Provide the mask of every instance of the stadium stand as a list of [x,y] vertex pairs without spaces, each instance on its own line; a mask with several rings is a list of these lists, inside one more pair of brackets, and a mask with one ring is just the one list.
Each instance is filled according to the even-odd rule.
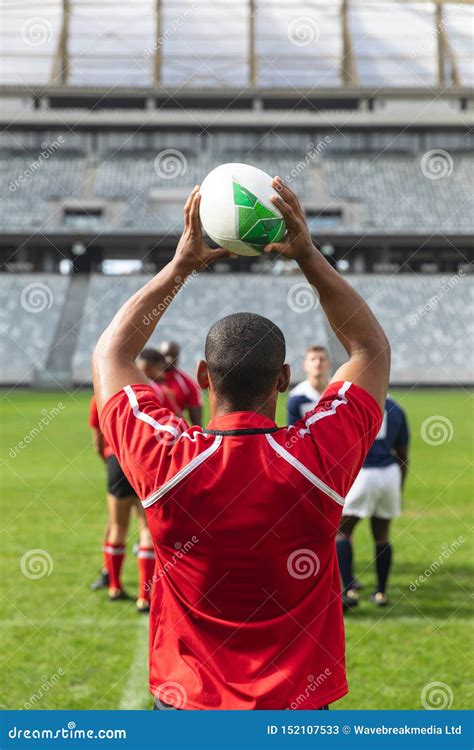
[[5,384],[30,385],[35,382],[37,373],[44,369],[49,352],[54,343],[58,325],[66,303],[66,296],[69,280],[65,277],[38,273],[21,275],[9,274],[0,274],[0,321],[1,331],[0,342],[1,382]]
[[[81,385],[91,382],[90,356],[100,334],[122,303],[147,280],[145,275],[110,277],[97,274],[79,279],[44,274],[26,275],[0,275],[0,288],[2,299],[2,384],[40,384],[60,382]],[[373,274],[347,276],[349,280],[368,302],[386,330],[392,345],[392,382],[398,384],[415,383],[449,385],[474,383],[473,339],[474,334],[474,277],[459,273],[455,275],[405,275],[393,276]],[[271,317],[283,330],[287,339],[288,357],[296,381],[301,375],[301,356],[308,343],[316,342],[333,347],[333,340],[315,300],[301,276],[271,277],[254,274],[214,274],[193,277],[162,320],[159,339],[177,339],[183,345],[182,364],[191,374],[202,353],[206,331],[217,318],[239,310],[253,311]],[[75,306],[82,311],[80,325],[73,338],[71,331],[65,336],[64,325],[73,326],[71,286],[76,296]],[[336,348],[332,352],[333,364],[338,365],[339,353]]]

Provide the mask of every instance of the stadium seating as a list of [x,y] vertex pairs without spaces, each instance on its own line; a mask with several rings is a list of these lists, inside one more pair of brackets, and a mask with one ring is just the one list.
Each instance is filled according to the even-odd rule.
[[[413,234],[439,233],[444,234],[466,234],[474,231],[474,212],[472,184],[474,157],[462,152],[453,152],[447,165],[450,174],[442,179],[429,179],[422,171],[422,153],[391,153],[378,156],[372,152],[348,154],[341,151],[305,152],[301,141],[291,156],[271,142],[256,145],[248,140],[248,151],[223,150],[227,141],[221,135],[216,140],[217,151],[167,149],[168,138],[163,141],[164,149],[127,153],[119,150],[96,155],[88,159],[75,155],[54,154],[36,169],[33,178],[17,181],[31,169],[31,161],[26,157],[2,157],[0,163],[8,187],[0,214],[0,226],[5,229],[40,227],[43,231],[64,227],[62,214],[58,207],[63,199],[74,198],[125,203],[121,210],[105,213],[101,220],[101,229],[110,231],[133,230],[166,233],[179,231],[182,225],[182,204],[187,192],[213,168],[224,161],[244,161],[288,179],[300,196],[317,211],[327,206],[338,206],[342,217],[329,228],[335,234],[348,232],[370,234],[401,232]],[[242,135],[234,147],[247,141]],[[86,164],[88,179],[84,179]]]
[[50,350],[54,343],[56,331],[64,308],[69,280],[61,276],[36,273],[19,275],[7,274],[0,274],[0,324],[1,334],[0,341],[1,383],[8,384],[29,385],[35,382],[36,375],[44,366]]
[[[392,344],[392,382],[400,384],[465,384],[474,382],[473,339],[474,277],[459,275],[405,275],[389,276],[371,274],[346,277],[372,308],[384,327]],[[164,339],[177,339],[183,346],[182,366],[191,373],[202,354],[206,331],[213,322],[224,315],[240,310],[257,312],[272,318],[283,330],[287,339],[288,356],[295,380],[301,377],[301,356],[308,343],[316,342],[332,346],[332,340],[323,315],[301,276],[275,276],[251,274],[220,274],[214,273],[191,278],[186,288],[163,318],[158,334],[153,335],[152,344]],[[55,337],[67,301],[68,277],[44,274],[26,275],[3,274],[0,278],[2,337],[0,353],[2,357],[1,383],[5,384],[37,382],[50,352],[58,343]],[[146,275],[112,276],[92,275],[86,286],[82,318],[72,362],[64,364],[71,369],[75,384],[90,383],[90,358],[95,342],[120,305],[146,281]],[[337,361],[337,352],[333,352],[333,359]]]

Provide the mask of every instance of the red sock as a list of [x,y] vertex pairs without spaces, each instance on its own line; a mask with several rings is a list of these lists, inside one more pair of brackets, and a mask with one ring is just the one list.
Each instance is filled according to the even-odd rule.
[[108,572],[108,559],[106,550],[107,544],[107,540],[105,539],[102,546],[103,560],[102,571],[104,572]]
[[155,564],[155,556],[153,547],[141,546],[140,545],[137,558],[139,575],[139,597],[144,599],[149,602],[150,600]]
[[105,546],[105,555],[106,565],[109,576],[109,588],[123,589],[120,578],[122,567],[125,555],[125,546],[113,544],[108,541]]

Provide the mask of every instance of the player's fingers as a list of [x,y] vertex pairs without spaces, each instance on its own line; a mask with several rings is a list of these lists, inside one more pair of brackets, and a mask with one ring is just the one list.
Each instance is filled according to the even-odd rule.
[[188,197],[184,207],[184,213],[185,225],[187,226],[189,222],[190,212],[194,197],[199,188],[197,184],[193,189]]
[[271,196],[271,199],[274,204],[281,212],[285,220],[288,231],[295,231],[299,229],[297,217],[293,208],[279,195]]
[[303,213],[301,205],[296,195],[287,184],[282,181],[280,177],[276,177],[273,185],[278,192],[285,201],[296,211]]
[[199,212],[199,208],[201,199],[201,195],[199,192],[199,186],[196,186],[194,194],[191,203],[189,215],[189,224],[191,230],[195,236],[199,236],[202,234],[202,230]]
[[287,241],[279,243],[270,243],[264,247],[264,253],[270,253],[272,252],[280,254],[284,253],[288,247],[288,243]]

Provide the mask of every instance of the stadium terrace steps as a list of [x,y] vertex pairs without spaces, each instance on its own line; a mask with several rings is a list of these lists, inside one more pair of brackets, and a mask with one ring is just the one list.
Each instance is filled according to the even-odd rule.
[[89,276],[81,274],[74,274],[70,279],[64,306],[44,367],[35,369],[34,386],[39,387],[56,387],[60,385],[66,388],[72,386],[72,360],[74,352],[79,344],[78,335],[89,284]]

